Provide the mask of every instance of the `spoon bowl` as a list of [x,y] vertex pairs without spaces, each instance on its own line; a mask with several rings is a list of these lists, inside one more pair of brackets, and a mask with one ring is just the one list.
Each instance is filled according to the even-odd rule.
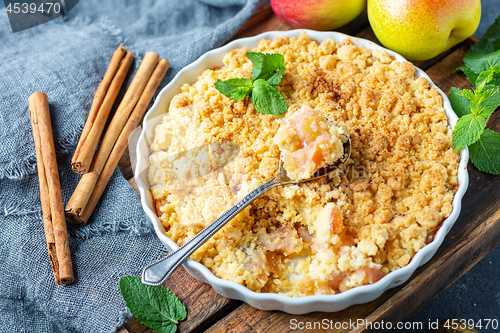
[[279,179],[283,184],[281,185],[296,183],[300,183],[310,181],[324,176],[337,169],[341,165],[346,163],[350,156],[351,152],[351,142],[348,134],[343,132],[342,136],[347,140],[343,144],[343,153],[338,160],[331,164],[326,165],[317,169],[309,178],[298,180],[291,179],[287,174],[287,172],[284,168],[282,159],[280,157],[279,166],[278,174],[274,177]]

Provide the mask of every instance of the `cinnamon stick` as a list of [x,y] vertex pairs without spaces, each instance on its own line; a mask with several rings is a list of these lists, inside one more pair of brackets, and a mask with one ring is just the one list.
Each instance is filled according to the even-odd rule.
[[159,60],[159,55],[149,51],[145,56],[141,64],[112,119],[104,136],[98,148],[88,173],[84,174],[80,180],[65,209],[67,219],[71,222],[79,225],[83,225],[87,223],[87,219],[82,218],[82,214],[88,202],[100,174],[112,149],[133,109],[141,96]]
[[123,154],[128,145],[128,139],[141,120],[153,96],[170,66],[169,62],[165,59],[161,59],[155,69],[145,88],[143,93],[124,127],[113,148],[97,180],[91,195],[85,207],[80,214],[81,219],[87,222],[109,181]]
[[115,51],[109,66],[104,77],[95,93],[93,103],[72,160],[72,169],[78,173],[84,173],[88,172],[98,143],[107,120],[108,116],[130,67],[132,63],[133,59],[131,52],[126,52],[126,48],[119,46],[117,50]]
[[40,196],[42,207],[44,228],[49,256],[56,284],[65,285],[72,283],[74,279],[72,264],[65,218],[58,170],[54,146],[47,95],[42,92],[35,92],[29,98],[29,108],[36,152],[40,192]]

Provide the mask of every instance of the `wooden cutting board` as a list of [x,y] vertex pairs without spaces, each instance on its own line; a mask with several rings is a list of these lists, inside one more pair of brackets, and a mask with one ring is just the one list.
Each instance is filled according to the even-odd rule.
[[[292,331],[291,319],[303,322],[321,322],[325,319],[345,324],[337,332],[368,332],[381,330],[367,329],[364,324],[354,328],[346,324],[360,320],[365,320],[369,322],[402,322],[407,321],[500,244],[500,176],[493,176],[480,172],[469,163],[469,187],[462,201],[462,211],[460,216],[436,254],[427,264],[419,268],[406,284],[385,292],[381,297],[369,303],[353,306],[343,311],[334,313],[322,313],[318,312],[304,315],[292,315],[277,311],[263,311],[255,309],[240,301],[230,300],[219,295],[208,285],[194,279],[181,266],[168,280],[164,285],[179,296],[188,309],[188,318],[178,326],[178,332],[271,332],[276,333]],[[429,61],[413,63],[431,77],[432,81],[448,95],[451,87],[470,88],[465,75],[453,73],[455,69],[463,64],[463,58],[469,47],[478,40],[472,37],[449,51]],[[255,14],[239,31],[234,38],[253,36],[266,31],[281,30],[289,30],[289,27],[279,22],[268,4]],[[370,27],[365,12],[359,17],[338,31],[379,43]],[[132,169],[135,164],[135,143],[120,161],[120,170],[137,191]],[[133,318],[118,331],[122,333],[135,333],[154,332]],[[496,112],[490,119],[488,127],[500,133],[500,112]]]

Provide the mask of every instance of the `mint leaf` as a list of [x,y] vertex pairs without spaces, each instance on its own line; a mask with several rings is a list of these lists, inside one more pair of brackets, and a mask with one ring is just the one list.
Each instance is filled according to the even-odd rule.
[[457,92],[460,96],[461,96],[469,100],[474,103],[477,103],[476,97],[473,91],[468,89],[464,89]]
[[484,117],[473,114],[467,114],[467,115],[460,117],[457,122],[453,131],[452,141],[453,143],[453,148],[457,150],[461,149],[468,145],[470,145],[478,140],[480,136],[486,125],[486,120]]
[[246,52],[245,55],[249,58],[252,63],[253,66],[251,74],[253,80],[256,80],[259,75],[261,74],[264,60],[264,54],[259,52]]
[[465,74],[467,78],[470,82],[472,86],[476,87],[476,81],[479,74],[476,73],[471,70],[466,66],[463,66],[456,69],[455,72],[460,70],[461,71]]
[[500,88],[493,86],[486,86],[482,91],[478,92],[476,90],[476,94],[479,98],[479,102],[475,114],[483,116],[487,119],[496,109],[500,104]]
[[481,72],[477,77],[474,83],[475,88],[479,90],[483,89],[486,85],[490,84],[499,85],[500,81],[500,70],[500,66],[495,66],[497,67],[492,67],[488,70]]
[[470,101],[469,105],[470,111],[473,115],[481,116],[487,119],[495,110],[500,104],[500,89],[497,87],[491,85],[485,86],[481,84],[475,91],[470,90],[466,89],[460,90],[456,89],[456,94]]
[[254,82],[254,88],[251,97],[254,104],[256,110],[262,113],[266,114],[279,115],[284,114],[287,110],[287,105],[282,95],[266,81],[262,79],[259,79]]
[[217,90],[224,95],[237,101],[243,100],[247,95],[249,95],[253,87],[252,84],[252,80],[247,78],[232,78],[234,79],[222,80],[218,80],[213,84]]
[[475,86],[476,90],[483,90],[486,85],[487,84],[493,80],[494,74],[492,70],[490,69],[491,70],[484,71],[480,73],[476,79]]
[[489,129],[486,129],[475,143],[469,146],[469,150],[471,162],[475,165],[478,170],[496,175],[500,174],[500,134],[497,133]]
[[485,34],[483,35],[483,39],[495,39],[496,41],[500,40],[500,15],[494,22],[487,30]]
[[471,101],[459,94],[461,90],[455,87],[452,87],[450,93],[449,98],[452,108],[459,118],[467,114],[470,114],[470,102]]
[[473,45],[467,53],[464,58],[464,62],[467,67],[474,72],[478,74],[489,69],[492,67],[500,66],[500,49],[496,49],[497,45],[496,45],[491,41],[487,39],[481,39],[480,41]]
[[285,63],[284,56],[278,53],[267,53],[267,54],[256,52],[246,52],[245,54],[251,61],[253,65],[252,73],[251,73],[253,81],[260,79],[267,80],[273,76],[276,72],[282,68],[285,68]]
[[284,67],[280,69],[267,80],[268,83],[275,88],[278,87],[282,79],[282,77],[284,73],[285,68]]
[[133,316],[137,318],[138,322],[143,324],[151,328],[156,332],[163,333],[172,333],[176,331],[178,323],[186,318],[187,312],[185,307],[175,294],[171,292],[166,288],[162,286],[153,287],[145,285],[141,283],[141,278],[137,276],[122,276],[119,281],[120,290],[125,301]]

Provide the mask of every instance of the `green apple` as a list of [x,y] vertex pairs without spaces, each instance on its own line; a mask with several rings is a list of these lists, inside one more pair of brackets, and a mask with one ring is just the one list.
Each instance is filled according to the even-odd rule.
[[358,16],[366,7],[366,0],[271,0],[271,5],[274,12],[280,21],[294,28],[305,28],[317,30],[331,30],[342,26],[348,23]]
[[436,56],[473,35],[479,24],[481,13],[481,5],[480,0],[367,0],[367,11],[370,24],[376,36],[384,46],[400,54],[409,60],[427,60]]

